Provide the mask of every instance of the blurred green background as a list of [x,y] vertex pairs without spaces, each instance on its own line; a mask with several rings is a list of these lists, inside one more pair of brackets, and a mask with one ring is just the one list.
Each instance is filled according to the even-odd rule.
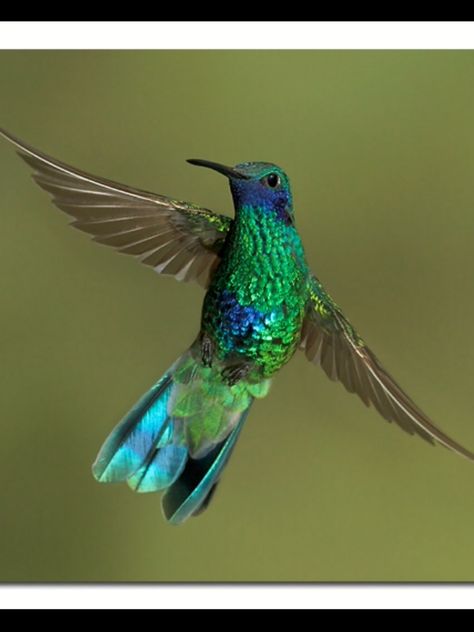
[[[198,328],[203,293],[198,286],[179,284],[89,241],[87,236],[67,228],[67,219],[31,181],[28,171],[6,143],[0,143],[1,194],[0,429],[0,581],[474,581],[474,466],[440,447],[435,449],[389,425],[298,355],[277,377],[270,397],[256,404],[210,511],[176,529],[162,521],[158,496],[135,496],[124,486],[101,486],[93,480],[89,468],[103,439],[121,416],[192,340]],[[183,162],[195,156],[232,164],[245,160],[268,160],[282,165],[292,177],[298,223],[311,265],[384,363],[422,407],[449,433],[473,449],[472,381],[474,362],[472,278],[474,271],[474,52],[92,52],[0,52],[0,124],[48,153],[91,172],[230,213],[232,209],[225,179]]]

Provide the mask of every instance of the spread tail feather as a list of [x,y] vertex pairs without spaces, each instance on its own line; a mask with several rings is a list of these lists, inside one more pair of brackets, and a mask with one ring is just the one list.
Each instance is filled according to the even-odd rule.
[[210,501],[218,481],[234,447],[254,398],[266,396],[269,386],[268,379],[255,385],[244,381],[230,387],[222,381],[220,366],[206,367],[196,360],[192,347],[177,360],[157,383],[143,396],[106,439],[92,468],[95,477],[100,483],[125,482],[135,491],[144,493],[167,490],[162,502],[165,517],[171,524],[178,524],[205,509]]

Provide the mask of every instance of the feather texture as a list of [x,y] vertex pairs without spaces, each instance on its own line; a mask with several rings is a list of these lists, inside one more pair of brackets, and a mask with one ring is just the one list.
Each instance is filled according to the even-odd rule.
[[231,387],[222,380],[222,366],[218,362],[212,367],[205,367],[195,359],[200,343],[196,344],[183,354],[154,386],[144,395],[107,438],[93,466],[93,474],[100,483],[126,482],[133,491],[144,493],[170,489],[168,500],[163,500],[165,513],[173,523],[179,523],[198,510],[203,510],[210,501],[213,487],[217,484],[254,397],[265,397],[271,381],[266,380],[258,384],[249,384],[244,381]]
[[4,130],[0,129],[0,135],[12,143],[23,160],[33,169],[35,182],[52,195],[54,204],[73,218],[72,226],[91,235],[95,241],[134,256],[160,274],[170,275],[181,281],[195,280],[207,288],[212,273],[219,261],[219,254],[232,221],[231,219],[195,205],[134,188],[78,170],[35,149]]
[[178,478],[185,466],[188,456],[188,449],[183,445],[179,445],[171,444],[154,450],[145,464],[131,477],[126,482],[132,490],[141,493],[146,493],[159,491],[167,488]]
[[167,439],[168,411],[168,403],[173,384],[171,374],[171,369],[144,395],[124,418],[114,429],[104,443],[93,465],[92,470],[95,477],[99,482],[117,482],[124,481],[137,472],[155,451],[163,436]]
[[227,438],[202,459],[189,459],[181,475],[163,496],[162,505],[166,519],[172,524],[176,525],[183,522],[192,515],[198,515],[202,509],[206,508],[213,495],[220,476],[228,461],[247,417],[249,408],[240,414],[238,423]]
[[335,303],[327,293],[316,277],[312,277],[310,285],[308,306],[303,326],[300,347],[314,364],[320,365],[331,380],[340,381],[349,392],[357,394],[367,406],[372,405],[386,420],[397,423],[401,428],[410,434],[417,434],[429,442],[437,442],[470,460],[474,460],[474,454],[449,437],[428,418],[387,372],[376,357],[363,341]]

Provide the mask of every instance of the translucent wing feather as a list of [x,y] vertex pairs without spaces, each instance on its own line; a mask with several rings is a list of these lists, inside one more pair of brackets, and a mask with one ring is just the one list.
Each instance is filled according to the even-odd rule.
[[173,276],[179,280],[195,280],[205,287],[219,261],[219,253],[231,224],[231,219],[195,205],[137,189],[86,173],[54,159],[28,145],[4,130],[0,129],[0,134],[15,146],[19,155],[33,168],[35,181],[51,195],[56,206],[74,218],[72,225],[91,235],[95,241],[115,248],[120,252],[133,255],[159,273]]
[[302,330],[301,347],[310,361],[321,366],[330,379],[340,381],[349,392],[357,394],[367,406],[372,405],[387,421],[393,421],[410,434],[417,434],[432,443],[436,441],[457,453],[473,461],[474,454],[463,447],[434,425],[387,372],[344,316],[340,309],[327,293],[319,281],[314,276],[310,283],[307,311]]

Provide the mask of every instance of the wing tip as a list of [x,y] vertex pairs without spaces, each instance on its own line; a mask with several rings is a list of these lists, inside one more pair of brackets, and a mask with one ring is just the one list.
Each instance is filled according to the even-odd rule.
[[24,152],[28,151],[28,145],[19,138],[10,132],[9,132],[4,128],[0,127],[0,137],[2,137],[6,140],[11,143],[17,148],[17,152],[21,155],[20,152],[24,151]]

